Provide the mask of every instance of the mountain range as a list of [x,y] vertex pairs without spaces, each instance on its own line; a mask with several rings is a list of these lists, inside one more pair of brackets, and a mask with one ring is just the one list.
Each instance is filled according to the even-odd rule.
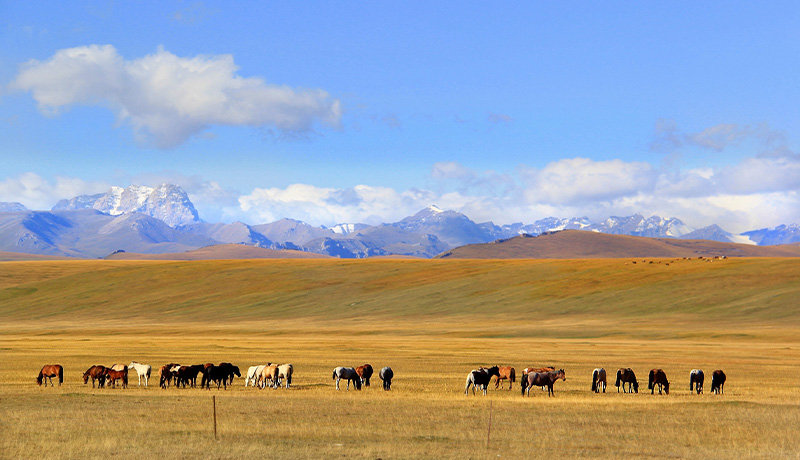
[[313,226],[301,221],[285,218],[271,223],[252,225],[237,222],[228,224],[203,222],[185,191],[173,184],[162,184],[156,187],[136,186],[112,188],[104,194],[83,195],[59,201],[50,211],[30,211],[19,203],[0,203],[0,251],[57,256],[97,258],[119,251],[149,254],[175,253],[218,244],[237,244],[275,250],[295,250],[342,258],[357,258],[396,255],[430,258],[464,245],[486,243],[522,235],[539,235],[562,230],[581,230],[604,234],[677,239],[705,240],[767,246],[800,243],[800,227],[795,224],[755,230],[735,235],[715,225],[699,229],[690,228],[678,218],[644,217],[641,213],[623,217],[613,216],[597,224],[586,217],[541,219],[531,224],[517,223],[499,226],[491,222],[477,223],[458,212],[430,206],[397,222],[373,226],[357,223],[343,223],[329,228]]

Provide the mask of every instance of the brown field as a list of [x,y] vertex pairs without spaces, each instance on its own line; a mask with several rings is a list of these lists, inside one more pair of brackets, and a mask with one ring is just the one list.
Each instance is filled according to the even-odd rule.
[[[800,440],[793,435],[800,420],[800,388],[795,377],[800,361],[800,259],[741,259],[710,262],[662,259],[632,264],[630,260],[387,260],[357,261],[325,260],[264,260],[184,262],[138,261],[41,261],[0,263],[0,458],[241,458],[266,456],[284,458],[673,458],[798,458]],[[159,389],[154,375],[149,388],[138,388],[134,372],[128,389],[93,389],[82,384],[81,375],[91,364],[128,363],[133,360],[157,366],[173,361],[188,364],[229,361],[243,368],[269,361],[294,363],[296,373],[293,390],[247,389],[239,378],[229,390]],[[567,380],[557,382],[553,399],[537,389],[523,399],[517,380],[512,391],[490,389],[488,397],[464,395],[465,374],[478,365],[553,365],[566,370]],[[393,392],[383,392],[378,377],[363,391],[335,391],[330,373],[334,366],[364,364],[395,369]],[[42,364],[58,362],[67,369],[64,386],[52,388],[36,387],[35,377]],[[640,394],[618,394],[612,380],[616,368],[632,366],[640,380]],[[650,395],[646,389],[648,369],[662,367],[673,382],[670,396]],[[601,366],[610,372],[608,394],[590,393],[591,369]],[[706,395],[689,394],[688,371],[699,367],[707,372]],[[724,395],[710,395],[710,373],[720,367],[729,375]],[[216,397],[218,439],[213,436],[212,395]]]

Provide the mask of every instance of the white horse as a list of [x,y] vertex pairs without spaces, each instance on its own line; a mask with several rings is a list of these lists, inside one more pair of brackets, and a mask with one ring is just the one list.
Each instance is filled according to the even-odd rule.
[[276,385],[279,387],[285,378],[284,388],[288,389],[292,382],[293,368],[293,364],[283,364],[278,366],[278,372],[277,381]]
[[349,390],[350,382],[352,381],[356,390],[361,390],[361,379],[354,367],[340,367],[342,366],[334,368],[332,378],[336,380],[336,389],[339,390],[339,382],[342,378],[347,380],[347,390]]
[[128,366],[129,370],[131,368],[136,370],[138,376],[139,382],[138,386],[141,386],[141,382],[143,377],[144,377],[146,387],[148,386],[148,382],[151,374],[151,366],[132,361]]
[[249,385],[255,387],[259,376],[264,368],[270,364],[264,365],[251,366],[248,370],[245,381],[245,388]]

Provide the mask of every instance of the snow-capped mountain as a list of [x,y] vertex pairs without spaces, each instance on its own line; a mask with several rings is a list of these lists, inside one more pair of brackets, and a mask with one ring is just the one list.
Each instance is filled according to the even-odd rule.
[[27,207],[18,202],[0,202],[0,212],[11,212],[28,211]]
[[636,236],[653,237],[668,237],[677,238],[693,231],[679,219],[675,218],[664,219],[656,215],[646,218],[638,213],[631,216],[623,217],[614,216],[610,217],[600,224],[590,226],[590,229],[604,233]]
[[23,252],[93,257],[118,250],[158,253],[174,248],[195,249],[205,244],[233,243],[280,249],[293,249],[347,258],[357,258],[393,254],[420,257],[430,257],[459,246],[510,238],[523,234],[534,235],[563,230],[582,230],[609,234],[667,238],[698,239],[764,245],[800,243],[800,225],[785,225],[733,235],[716,225],[694,230],[677,218],[645,217],[638,213],[631,216],[613,216],[596,224],[585,217],[560,218],[552,217],[538,220],[531,224],[517,223],[499,226],[491,222],[476,223],[461,213],[432,205],[397,222],[374,226],[344,223],[328,228],[286,218],[275,222],[251,226],[240,222],[229,224],[203,223],[186,193],[178,185],[162,184],[157,187],[136,186],[114,187],[104,194],[84,195],[61,201],[50,211],[29,211],[20,203],[0,203],[0,251]]
[[185,192],[178,186],[170,184],[162,184],[155,188],[144,186],[134,185],[124,188],[115,186],[104,194],[78,196],[68,200],[61,200],[51,209],[55,211],[61,210],[94,209],[113,216],[134,212],[141,213],[156,218],[173,227],[202,222],[196,210]]
[[747,237],[756,244],[763,246],[768,245],[791,244],[800,242],[800,225],[796,224],[790,225],[782,225],[772,228],[767,228],[745,232],[742,235]]

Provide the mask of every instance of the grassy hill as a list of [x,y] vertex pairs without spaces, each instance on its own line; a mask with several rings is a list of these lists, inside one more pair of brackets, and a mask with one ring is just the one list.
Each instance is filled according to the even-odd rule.
[[720,256],[733,257],[800,257],[800,245],[762,246],[718,242],[707,240],[686,240],[670,238],[653,238],[622,235],[611,235],[602,233],[574,230],[566,230],[535,236],[522,236],[490,243],[463,246],[439,255],[438,258],[468,259],[557,258],[565,259],[584,258],[676,257]]
[[110,260],[181,260],[185,261],[198,260],[250,259],[314,259],[329,258],[331,256],[294,250],[275,250],[239,244],[223,244],[204,247],[186,252],[159,254],[149,254],[125,252],[116,252],[104,258]]
[[247,326],[269,322],[273,333],[295,330],[300,319],[305,329],[339,324],[342,331],[356,326],[360,332],[438,333],[445,329],[455,334],[493,336],[562,335],[579,337],[637,333],[645,334],[685,324],[685,331],[736,329],[757,325],[791,327],[800,325],[796,301],[800,292],[800,259],[747,258],[710,261],[706,259],[487,260],[237,260],[174,262],[160,261],[49,261],[3,262],[0,267],[0,321],[15,324],[43,322],[62,325],[85,322],[128,322],[146,327],[185,323]]

